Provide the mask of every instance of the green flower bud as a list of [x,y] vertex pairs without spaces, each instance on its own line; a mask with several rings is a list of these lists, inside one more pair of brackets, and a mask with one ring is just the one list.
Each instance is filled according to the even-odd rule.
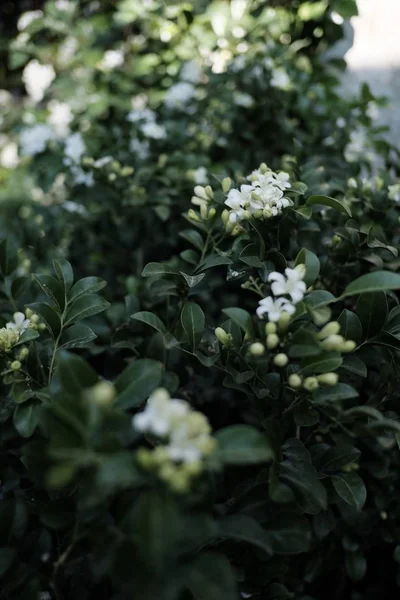
[[200,214],[202,219],[205,220],[206,220],[208,215],[207,206],[206,204],[202,204],[200,207]]
[[121,172],[121,176],[126,177],[127,177],[133,174],[134,172],[134,168],[130,166],[126,166],[122,168]]
[[39,318],[40,318],[38,314],[32,314],[30,318],[30,321],[33,323],[37,324],[39,322]]
[[347,340],[341,345],[340,350],[340,351],[344,353],[353,352],[355,349],[357,345],[355,341],[351,340]]
[[266,340],[266,344],[268,349],[271,350],[277,347],[280,341],[280,340],[277,334],[273,333],[269,334],[268,333]]
[[116,173],[109,173],[108,177],[108,181],[110,182],[114,182],[117,178],[117,177]]
[[152,468],[154,465],[154,460],[153,453],[149,450],[145,448],[139,448],[136,453],[136,459],[137,461],[143,468],[148,469]]
[[203,199],[196,196],[192,196],[191,201],[191,203],[197,206],[207,205],[207,201]]
[[211,219],[215,217],[216,213],[216,209],[214,208],[210,208],[208,212],[208,219]]
[[217,327],[214,332],[218,340],[223,346],[230,347],[232,344],[232,339],[233,341],[232,335],[226,332],[223,328],[219,327]]
[[25,314],[28,319],[32,319],[31,318],[34,313],[33,312],[30,308],[26,308],[25,313]]
[[209,198],[207,194],[206,190],[203,186],[199,185],[196,185],[194,188],[194,192],[196,196],[206,201],[208,201]]
[[46,325],[43,323],[39,323],[37,327],[39,331],[42,331],[46,330]]
[[23,360],[29,355],[29,349],[25,347],[23,347],[20,351],[17,358],[22,361]]
[[268,322],[265,326],[265,335],[274,334],[277,332],[277,328],[276,324],[272,322]]
[[283,333],[287,331],[291,318],[290,314],[286,312],[283,312],[280,317],[278,323],[278,331]]
[[269,170],[267,164],[265,163],[261,163],[259,169],[262,174],[264,174]]
[[302,383],[302,378],[297,374],[291,374],[288,379],[289,386],[293,388],[293,389],[297,389],[301,387]]
[[183,464],[182,469],[183,472],[187,475],[191,477],[195,477],[201,474],[203,470],[203,463],[200,461],[196,461],[192,462]]
[[20,361],[18,360],[16,360],[12,362],[10,366],[13,371],[19,371],[21,369],[22,365]]
[[251,344],[249,348],[249,351],[252,356],[258,357],[264,355],[265,351],[265,348],[263,344],[258,342],[254,342],[256,343]]
[[385,511],[381,511],[380,514],[381,519],[383,520],[387,520],[388,518],[388,513]]
[[208,199],[213,199],[214,195],[214,193],[210,185],[208,185],[204,188],[205,190],[205,192]]
[[230,191],[231,185],[231,180],[229,177],[225,177],[222,181],[222,188],[224,193],[228,193]]
[[108,406],[112,404],[115,398],[116,394],[116,389],[112,384],[104,381],[98,383],[94,386],[87,392],[91,400],[95,402],[98,406]]
[[186,493],[189,489],[189,480],[186,474],[181,471],[177,471],[170,480],[169,483],[171,490],[177,493]]
[[339,335],[329,335],[328,337],[321,342],[321,344],[324,350],[329,351],[335,351],[341,349],[345,340],[344,340],[343,336]]
[[316,377],[309,377],[304,380],[303,387],[308,391],[312,392],[318,389],[319,385],[319,383]]
[[171,482],[174,477],[175,477],[176,471],[176,467],[171,463],[167,463],[163,465],[162,465],[158,472],[159,477],[164,481],[169,482]]
[[188,212],[188,216],[191,220],[196,222],[200,222],[200,219],[197,214],[193,209],[189,209]]
[[357,182],[355,178],[352,177],[348,179],[347,184],[349,188],[357,189]]
[[336,373],[332,372],[328,372],[317,376],[318,382],[324,384],[332,386],[337,384],[339,379],[339,375]]
[[277,367],[282,368],[286,366],[288,364],[289,360],[287,355],[283,353],[280,353],[276,355],[273,360],[274,363]]
[[224,225],[228,225],[227,224],[229,221],[229,211],[226,209],[222,212],[221,217],[222,221]]
[[322,340],[326,338],[331,335],[335,335],[339,334],[341,328],[340,323],[336,321],[333,321],[324,326],[318,334],[318,338]]

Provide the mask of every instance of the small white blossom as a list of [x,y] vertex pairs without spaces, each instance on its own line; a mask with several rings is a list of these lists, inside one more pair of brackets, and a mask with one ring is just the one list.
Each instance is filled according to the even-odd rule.
[[254,101],[252,97],[249,94],[237,91],[235,92],[234,93],[234,101],[236,105],[241,106],[245,108],[248,108],[254,105]]
[[44,151],[48,142],[54,138],[54,133],[51,127],[46,124],[37,124],[32,127],[24,128],[20,134],[20,140],[21,156],[33,156]]
[[286,71],[282,68],[277,68],[272,71],[272,77],[270,82],[272,86],[282,90],[288,90],[291,86],[291,81],[289,76]]
[[10,330],[14,330],[21,334],[28,328],[30,324],[30,320],[26,318],[24,314],[20,312],[17,312],[13,314],[13,318],[14,320],[6,324],[6,328]]
[[83,206],[75,202],[71,201],[66,201],[62,203],[62,208],[66,210],[66,211],[70,213],[74,213],[78,214],[85,215],[87,211],[86,210]]
[[199,167],[193,171],[193,179],[196,185],[205,185],[208,183],[207,170],[205,167],[199,166],[201,167]]
[[43,99],[45,92],[51,84],[54,79],[56,74],[52,65],[41,65],[37,59],[32,59],[25,67],[23,71],[22,79],[25,85],[28,94],[35,103],[39,102]]
[[377,105],[374,101],[370,101],[367,106],[366,113],[367,116],[372,120],[376,120],[379,116],[379,109]]
[[11,169],[17,166],[19,161],[18,156],[18,145],[14,142],[10,141],[4,145],[0,151],[0,165],[6,168]]
[[279,298],[275,299],[271,296],[269,296],[259,301],[259,306],[256,310],[256,313],[259,318],[261,318],[265,315],[267,315],[269,321],[273,322],[277,322],[280,318],[283,313],[286,313],[290,315],[294,314],[295,308],[287,299],[283,298]]
[[149,122],[154,122],[156,118],[156,114],[151,109],[144,107],[134,109],[128,113],[127,117],[127,121],[134,123],[142,121]]
[[102,168],[108,164],[113,161],[113,157],[108,155],[97,159],[94,163],[94,167],[97,168],[101,169]]
[[27,28],[31,23],[38,19],[43,17],[43,11],[41,10],[35,10],[31,11],[28,11],[23,13],[18,20],[17,27],[20,32]]
[[133,424],[136,430],[145,433],[150,433],[161,437],[165,437],[171,433],[174,424],[178,420],[187,415],[189,411],[189,407],[188,403],[182,400],[175,399],[171,399],[166,391],[158,388],[148,400],[145,409],[133,417]]
[[64,164],[68,165],[80,163],[82,156],[86,150],[86,147],[81,135],[79,132],[78,132],[71,135],[66,139],[64,151]]
[[272,282],[271,289],[274,296],[290,295],[292,301],[295,305],[303,299],[306,289],[306,285],[303,280],[305,273],[305,266],[302,264],[298,264],[294,269],[286,268],[285,273],[286,277],[282,274],[278,272],[273,272],[269,274],[268,281]]
[[162,139],[166,137],[166,131],[165,127],[154,122],[149,122],[144,123],[141,127],[141,130],[144,135],[149,138],[156,139]]
[[140,160],[145,160],[149,157],[150,153],[150,146],[147,140],[142,141],[136,138],[135,138],[130,141],[129,147],[131,152],[137,155]]
[[71,107],[66,103],[55,100],[51,100],[48,105],[50,113],[48,121],[53,128],[56,133],[59,137],[65,137],[69,132],[69,126],[73,118]]
[[181,108],[188,104],[190,100],[192,100],[195,94],[195,89],[193,85],[189,82],[181,81],[171,86],[167,91],[164,98],[164,102],[168,108]]
[[75,185],[83,185],[87,187],[92,187],[94,184],[94,177],[92,172],[86,172],[80,167],[76,165],[71,165],[70,170],[74,178]]
[[200,82],[202,75],[202,70],[200,64],[195,60],[190,60],[192,61],[185,62],[181,70],[180,75],[180,79],[189,83],[196,84]]
[[105,71],[110,71],[123,65],[124,61],[124,54],[122,50],[109,50],[104,53],[104,56],[98,66]]
[[395,184],[393,185],[389,185],[388,188],[388,192],[389,190],[388,196],[390,200],[394,200],[396,202],[400,202],[400,184]]

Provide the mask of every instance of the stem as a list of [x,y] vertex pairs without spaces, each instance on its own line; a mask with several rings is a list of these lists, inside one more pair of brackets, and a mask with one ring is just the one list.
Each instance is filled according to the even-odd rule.
[[66,314],[68,306],[68,302],[66,292],[65,294],[65,298],[64,309],[60,318],[61,323],[60,330],[60,331],[55,341],[53,353],[50,364],[49,369],[48,385],[50,385],[57,351],[58,351],[58,347],[63,331],[64,321]]

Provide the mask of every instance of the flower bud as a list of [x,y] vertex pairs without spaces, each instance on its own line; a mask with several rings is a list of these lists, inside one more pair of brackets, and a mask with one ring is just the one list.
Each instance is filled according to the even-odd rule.
[[203,470],[203,463],[200,461],[192,461],[194,462],[184,463],[181,468],[185,474],[191,477],[193,477],[197,476],[201,474]]
[[189,209],[188,212],[188,216],[190,219],[191,220],[196,222],[200,222],[200,220],[197,214],[193,209]]
[[225,177],[222,181],[222,188],[224,193],[228,193],[230,191],[231,185],[231,180],[229,177]]
[[351,188],[356,189],[357,187],[357,182],[355,178],[352,177],[348,179],[347,182],[348,187]]
[[22,365],[20,361],[18,360],[16,360],[12,362],[10,366],[13,371],[19,371],[21,369]]
[[46,325],[43,323],[39,323],[37,327],[39,331],[43,331],[47,329]]
[[222,213],[221,216],[222,221],[225,226],[229,221],[229,212],[226,208]]
[[26,317],[29,319],[31,318],[34,313],[30,308],[26,308],[25,313]]
[[108,181],[110,182],[114,182],[117,178],[117,177],[116,173],[112,172],[114,173],[109,173],[108,177]]
[[187,476],[184,472],[180,471],[176,471],[173,476],[169,481],[169,485],[172,491],[179,493],[183,493],[189,491],[189,481]]
[[215,217],[216,213],[216,209],[214,208],[210,208],[208,212],[208,219],[211,219]]
[[316,377],[309,377],[304,380],[303,387],[308,391],[312,392],[318,389],[319,385],[319,383]]
[[121,171],[121,174],[123,177],[127,177],[133,174],[134,172],[134,168],[130,166],[124,166]]
[[288,364],[289,360],[286,354],[282,353],[278,353],[274,358],[273,361],[276,366],[282,368],[286,366]]
[[200,214],[202,219],[205,220],[206,220],[208,215],[207,206],[206,204],[202,204],[200,207]]
[[357,345],[355,341],[351,340],[347,340],[341,345],[340,350],[340,351],[344,353],[353,352],[355,349]]
[[18,355],[18,359],[22,361],[23,360],[29,355],[29,349],[25,347],[23,347],[20,351]]
[[277,332],[277,328],[276,324],[272,322],[268,322],[265,326],[265,335],[274,334]]
[[267,348],[271,350],[277,347],[280,341],[280,340],[277,334],[273,333],[267,335],[266,342]]
[[39,321],[39,315],[37,314],[32,314],[30,318],[30,321],[33,323],[37,324]]
[[293,388],[293,389],[297,389],[301,387],[302,383],[302,378],[297,374],[291,374],[288,379],[289,386]]
[[279,332],[286,332],[287,329],[289,325],[291,319],[291,315],[290,314],[286,312],[282,312],[280,317],[278,321],[278,328]]
[[223,346],[230,347],[232,344],[232,339],[233,341],[232,335],[226,332],[223,328],[219,327],[217,327],[214,332],[218,340]]
[[265,351],[265,349],[264,345],[258,342],[254,342],[256,343],[251,344],[249,348],[249,351],[252,356],[258,357],[264,355]]
[[114,399],[116,395],[116,391],[114,386],[111,383],[104,381],[98,383],[89,390],[87,391],[90,395],[90,399],[94,401],[97,405],[102,406],[108,406],[112,404]]
[[383,520],[387,520],[388,518],[388,513],[385,511],[381,511],[380,514],[381,519]]
[[209,198],[207,194],[206,190],[203,186],[199,185],[196,185],[194,188],[194,192],[196,196],[206,201],[208,201]]
[[324,326],[318,334],[318,338],[322,340],[326,338],[331,335],[335,335],[339,334],[341,327],[338,321],[331,321],[331,322]]
[[337,384],[339,379],[339,377],[337,373],[332,372],[328,372],[320,375],[319,374],[317,378],[319,383],[320,383],[332,386]]
[[261,163],[259,169],[259,171],[263,174],[264,174],[269,170],[267,164],[265,163]]
[[205,192],[208,199],[213,199],[214,195],[214,193],[210,185],[208,185],[204,188],[205,190]]
[[191,203],[197,206],[201,206],[206,204],[206,200],[199,198],[196,196],[192,196],[191,201]]
[[344,340],[343,336],[339,335],[329,335],[328,337],[321,342],[321,344],[324,350],[329,351],[335,351],[341,349],[345,340]]
[[153,453],[149,450],[145,448],[139,448],[136,453],[136,459],[141,466],[146,469],[149,469],[154,466]]

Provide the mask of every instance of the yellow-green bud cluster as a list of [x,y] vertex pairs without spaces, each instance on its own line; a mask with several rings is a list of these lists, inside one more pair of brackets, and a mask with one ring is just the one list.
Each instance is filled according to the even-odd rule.
[[209,201],[213,199],[214,195],[212,188],[208,185],[206,186],[196,185],[194,189],[194,195],[191,199],[192,204],[199,207],[200,214],[196,213],[193,209],[189,209],[188,214],[189,219],[195,222],[207,221],[215,217],[216,213],[216,209],[212,207],[210,209],[208,206]]
[[231,347],[233,343],[233,339],[232,334],[226,332],[223,328],[219,327],[217,327],[214,332],[218,340],[223,346],[227,348]]
[[18,342],[20,335],[18,331],[13,329],[8,329],[4,327],[0,329],[0,349],[4,352],[9,353],[14,345]]
[[116,390],[113,384],[109,382],[105,381],[101,381],[86,391],[85,395],[87,399],[88,399],[99,406],[103,407],[107,407],[112,405],[116,396]]
[[326,385],[332,386],[338,384],[339,377],[337,373],[331,372],[326,373],[314,376],[310,376],[303,379],[302,375],[299,373],[294,373],[289,376],[288,381],[289,386],[293,389],[300,389],[301,387],[307,391],[311,392],[315,391],[319,388],[321,384]]
[[352,340],[346,340],[343,336],[339,334],[340,330],[340,323],[333,321],[323,327],[318,334],[318,338],[321,340],[321,344],[322,348],[326,351],[336,351],[344,353],[351,352],[356,348],[356,343]]
[[143,469],[154,472],[160,479],[164,481],[173,492],[178,493],[184,493],[189,491],[193,480],[197,477],[200,476],[204,469],[204,465],[202,461],[196,461],[189,463],[176,464],[172,462],[164,448],[161,446],[151,450],[144,448],[139,448],[136,454],[136,459]]

